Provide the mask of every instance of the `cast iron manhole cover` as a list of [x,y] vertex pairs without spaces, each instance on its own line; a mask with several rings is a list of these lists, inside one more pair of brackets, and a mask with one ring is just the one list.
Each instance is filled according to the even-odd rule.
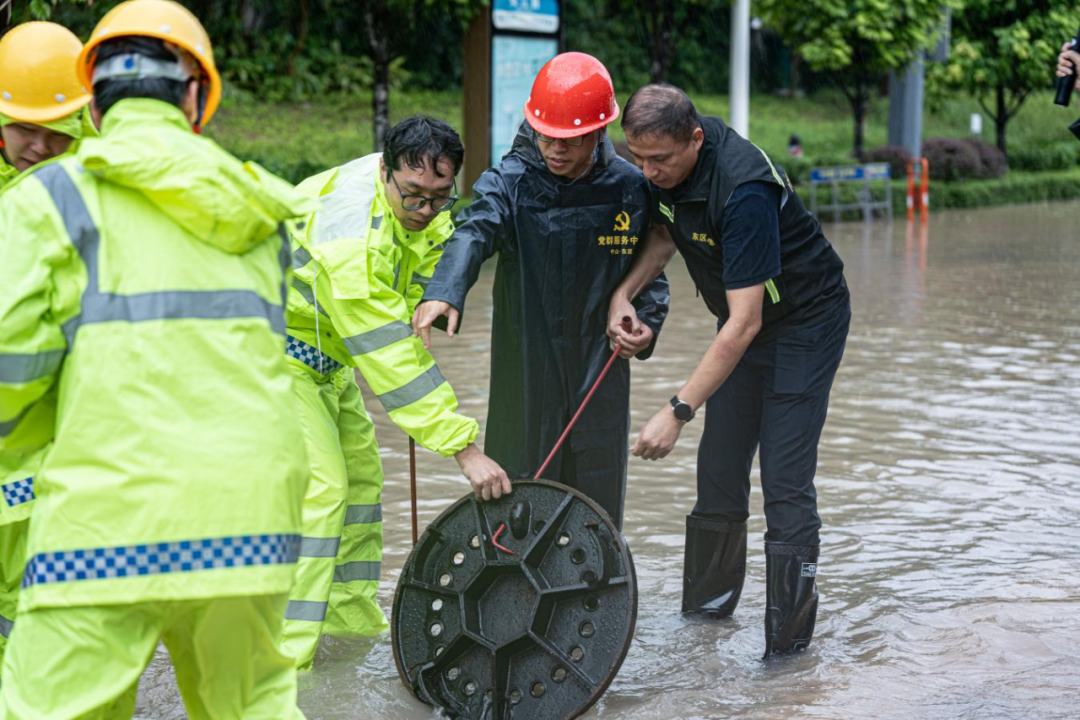
[[512,495],[479,504],[471,496],[459,500],[426,529],[404,566],[394,597],[391,627],[394,654],[400,678],[418,698],[454,717],[476,720],[566,720],[579,716],[599,698],[619,670],[632,639],[636,620],[637,590],[632,558],[621,535],[598,505],[574,489],[552,482],[516,481]]

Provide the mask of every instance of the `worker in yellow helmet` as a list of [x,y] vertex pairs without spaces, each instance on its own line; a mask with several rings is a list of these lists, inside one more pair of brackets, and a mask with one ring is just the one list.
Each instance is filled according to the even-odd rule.
[[307,480],[307,466],[284,353],[286,279],[290,253],[283,221],[307,215],[313,202],[258,166],[243,163],[192,131],[213,117],[222,88],[206,32],[189,10],[169,0],[130,0],[108,12],[80,55],[76,70],[94,95],[92,111],[102,137],[84,140],[74,155],[32,169],[0,198],[0,453],[32,436],[43,400],[55,393],[55,439],[33,484],[35,500],[17,623],[4,659],[0,719],[132,717],[133,689],[161,639],[168,648],[189,718],[297,718],[295,662],[279,649],[283,618],[300,543],[300,507]]
[[[86,109],[91,99],[76,75],[75,63],[84,45],[72,32],[55,23],[31,22],[17,26],[0,39],[0,192],[13,185],[16,178],[31,167],[71,152],[84,134],[95,134]],[[23,441],[0,454],[0,660],[14,625],[19,589],[25,562],[28,521],[33,505],[33,480],[53,431],[52,398],[44,402],[34,433],[23,433]]]
[[0,190],[31,167],[65,153],[91,126],[84,112],[92,97],[76,76],[75,63],[83,47],[78,38],[66,28],[50,22],[30,22],[15,27],[0,40]]

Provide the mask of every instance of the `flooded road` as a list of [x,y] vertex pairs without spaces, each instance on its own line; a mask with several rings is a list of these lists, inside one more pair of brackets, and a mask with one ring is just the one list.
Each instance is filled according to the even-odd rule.
[[[807,653],[762,663],[764,598],[763,519],[755,469],[746,587],[735,617],[722,622],[687,619],[679,614],[684,517],[694,503],[696,448],[702,423],[690,423],[671,456],[657,464],[631,459],[625,533],[635,556],[640,590],[637,635],[619,676],[587,717],[665,720],[699,718],[1080,718],[1080,333],[1080,242],[1072,231],[1080,203],[936,213],[924,235],[904,222],[825,226],[846,265],[855,310],[844,363],[837,378],[820,451],[817,486],[823,526],[819,576],[821,604],[815,638]],[[301,676],[300,705],[309,718],[428,719],[433,710],[413,699],[397,679],[388,637],[367,641],[324,640],[313,672]],[[677,259],[670,270],[674,304],[653,359],[633,365],[633,432],[677,391],[711,341],[714,324]],[[437,337],[435,355],[469,415],[485,417],[493,264],[473,290],[464,333],[452,340]],[[370,397],[387,473],[382,604],[389,609],[396,579],[410,548],[407,441]],[[453,461],[419,451],[421,527],[469,489]],[[142,681],[138,716],[148,718],[184,717],[165,658],[159,656]]]

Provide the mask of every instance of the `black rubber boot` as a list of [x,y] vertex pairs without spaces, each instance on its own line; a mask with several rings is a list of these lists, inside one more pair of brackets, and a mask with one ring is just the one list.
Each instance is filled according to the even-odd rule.
[[741,595],[745,574],[747,528],[745,522],[733,522],[718,516],[709,517],[691,514],[686,517],[686,533],[682,611],[702,614],[713,619],[728,617],[734,612]]
[[809,645],[814,630],[818,601],[816,581],[818,546],[766,542],[766,600],[765,633],[766,643],[764,659],[774,654],[793,652],[804,649]]

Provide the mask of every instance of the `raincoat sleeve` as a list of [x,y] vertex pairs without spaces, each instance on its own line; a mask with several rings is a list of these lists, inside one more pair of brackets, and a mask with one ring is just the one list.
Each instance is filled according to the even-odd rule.
[[385,276],[393,276],[393,268],[379,268],[383,256],[371,251],[368,255],[367,291],[362,298],[352,293],[335,293],[331,282],[319,285],[319,303],[331,318],[346,347],[369,386],[394,422],[421,445],[445,457],[453,456],[475,440],[479,433],[478,422],[456,412],[458,403],[454,391],[442,375],[432,356],[412,333],[410,324],[411,316],[408,299],[390,285]]
[[[3,248],[3,260],[0,264],[0,453],[32,451],[41,447],[51,439],[55,421],[54,395],[50,391],[57,379],[66,350],[66,343],[61,327],[65,314],[72,315],[75,309],[56,306],[66,299],[78,297],[77,281],[71,271],[78,262],[63,225],[49,197],[38,182],[26,182],[5,192],[0,203],[0,244]],[[56,272],[60,265],[66,266],[67,273]]]
[[463,313],[467,293],[477,279],[482,263],[504,247],[512,222],[510,197],[501,174],[494,168],[482,173],[473,189],[474,200],[458,217],[454,234],[447,243],[440,262],[424,294],[423,300],[440,300],[448,303]]
[[637,354],[637,359],[642,360],[648,359],[655,349],[663,323],[668,313],[670,300],[669,284],[665,274],[661,273],[658,277],[651,282],[633,302],[639,320],[648,326],[653,332],[653,341],[648,347]]

